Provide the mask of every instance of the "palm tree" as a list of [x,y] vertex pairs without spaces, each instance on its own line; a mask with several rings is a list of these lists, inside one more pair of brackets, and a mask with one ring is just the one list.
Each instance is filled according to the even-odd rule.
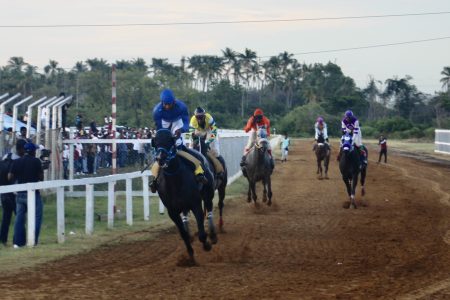
[[232,49],[227,47],[225,50],[222,50],[222,53],[224,60],[225,65],[227,66],[226,71],[226,77],[228,81],[229,79],[229,75],[237,59],[238,53],[233,50]]
[[441,81],[443,85],[441,86],[444,88],[446,88],[447,92],[450,93],[450,66],[445,66],[440,74],[444,76],[445,77],[441,78],[440,83]]
[[142,58],[137,58],[133,60],[132,59],[132,64],[136,69],[145,72],[143,73],[147,73],[148,69],[148,68],[144,59]]
[[375,113],[376,107],[377,99],[380,95],[380,91],[377,86],[377,83],[382,83],[378,81],[376,81],[371,75],[369,78],[369,82],[366,88],[362,90],[362,92],[369,104],[368,115],[368,120],[371,121],[375,119],[376,119],[376,111]]
[[106,60],[94,58],[95,59],[87,59],[86,62],[88,66],[89,66],[91,71],[97,71],[102,72],[106,74],[109,74],[110,72],[110,66]]
[[23,67],[27,65],[22,57],[11,57],[8,62],[7,68],[15,72],[22,72]]

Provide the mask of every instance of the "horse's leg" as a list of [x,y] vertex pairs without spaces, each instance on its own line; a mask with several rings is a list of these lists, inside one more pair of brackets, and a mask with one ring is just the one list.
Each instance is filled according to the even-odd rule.
[[205,199],[204,202],[205,211],[207,214],[208,226],[209,232],[209,236],[213,245],[217,243],[217,236],[213,219],[213,200],[214,194],[212,194],[212,197],[208,197],[206,201]]
[[252,196],[251,191],[251,183],[249,178],[248,180],[248,184],[249,182],[248,189],[248,195],[247,202],[250,203],[251,201],[251,194]]
[[355,174],[353,174],[352,183],[352,188],[350,200],[351,200],[350,208],[352,208],[352,206],[356,209],[357,207],[355,197],[356,189],[358,181],[358,172],[355,172]]
[[329,160],[330,156],[329,154],[325,157],[324,161],[325,173],[325,179],[329,179],[328,174]]
[[263,202],[265,203],[267,200],[267,191],[266,184],[267,186],[266,179],[264,179],[262,180],[263,188]]
[[366,168],[368,167],[363,167],[361,170],[361,180],[360,178],[361,186],[361,192],[362,196],[365,196],[365,181],[366,173],[367,169]]
[[190,258],[194,263],[194,251],[191,245],[190,237],[188,233],[185,229],[180,214],[177,213],[172,210],[168,209],[168,212],[169,216],[175,224],[176,225],[183,240],[187,249]]
[[195,205],[192,209],[193,212],[197,222],[198,232],[198,236],[200,241],[203,245],[203,249],[206,251],[210,251],[211,249],[211,245],[207,240],[207,235],[205,231],[204,224],[204,214],[203,210],[201,206],[201,201],[199,204]]
[[192,244],[193,240],[193,236],[190,234],[189,223],[189,216],[188,212],[183,212],[182,214],[182,218],[183,226],[185,230],[189,236],[190,237],[190,241]]
[[351,195],[351,186],[349,180],[346,175],[342,175],[342,178],[346,186],[347,191],[349,198]]
[[271,179],[270,175],[269,175],[266,181],[267,181],[268,193],[268,197],[269,199],[267,203],[268,206],[271,206],[272,202],[272,194],[271,183]]
[[222,182],[218,189],[219,200],[218,204],[219,210],[219,217],[220,215],[219,224],[219,229],[222,233],[223,231],[223,223],[224,223],[222,218],[223,214],[224,202],[225,196],[226,186],[225,182]]
[[315,172],[319,175],[318,178],[320,179],[322,176],[321,165],[321,161],[318,155],[317,158],[317,172]]
[[252,198],[255,204],[256,204],[257,197],[256,190],[256,182],[251,182],[250,185],[252,196]]

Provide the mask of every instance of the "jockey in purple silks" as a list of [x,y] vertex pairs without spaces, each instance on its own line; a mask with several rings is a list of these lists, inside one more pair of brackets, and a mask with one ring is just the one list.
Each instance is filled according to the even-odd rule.
[[322,135],[325,141],[325,147],[326,145],[327,149],[330,149],[327,130],[327,125],[322,117],[319,116],[316,120],[316,122],[314,126],[315,132],[315,138],[314,136],[315,142],[313,147],[313,151],[316,149],[318,141],[319,135]]
[[[365,146],[362,143],[362,135],[358,119],[356,118],[351,110],[347,110],[341,123],[342,134],[348,133],[352,134],[354,144],[356,149],[360,152],[361,158],[361,162],[367,164],[367,155],[365,150]],[[341,150],[338,155],[338,161],[340,158]],[[342,147],[342,140],[341,145]]]

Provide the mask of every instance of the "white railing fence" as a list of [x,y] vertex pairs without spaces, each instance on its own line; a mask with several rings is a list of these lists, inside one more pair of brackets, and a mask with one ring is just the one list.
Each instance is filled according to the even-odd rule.
[[[78,196],[85,196],[86,205],[85,224],[85,231],[86,235],[92,235],[94,231],[94,210],[95,196],[107,196],[107,224],[108,228],[113,228],[114,224],[114,214],[115,196],[124,191],[115,191],[115,184],[119,181],[125,180],[126,210],[126,223],[131,226],[133,223],[133,196],[141,196],[143,201],[143,215],[145,221],[150,221],[150,196],[157,196],[157,194],[150,193],[148,185],[151,172],[149,170],[142,172],[138,171],[136,172],[98,177],[92,177],[80,179],[60,180],[44,181],[42,182],[2,186],[0,190],[0,194],[23,191],[27,191],[27,203],[28,207],[27,222],[27,246],[31,247],[34,246],[35,226],[35,192],[38,190],[49,190],[56,191],[57,221],[57,241],[62,244],[65,240],[65,196],[76,196],[75,193],[82,193]],[[239,133],[227,133],[223,132],[219,134],[221,153],[228,167],[229,185],[241,175],[239,164],[243,149],[247,141],[247,134]],[[142,182],[142,191],[133,191],[132,186],[132,179],[141,178]],[[95,192],[95,185],[108,183],[108,192]],[[69,188],[73,189],[74,186],[85,186],[85,192],[66,192],[65,189]],[[271,139],[271,144],[273,149],[279,145],[280,139],[280,135]],[[164,208],[159,200],[160,212],[164,212]]]
[[450,130],[439,129],[435,129],[435,152],[438,153],[446,154],[450,154]]

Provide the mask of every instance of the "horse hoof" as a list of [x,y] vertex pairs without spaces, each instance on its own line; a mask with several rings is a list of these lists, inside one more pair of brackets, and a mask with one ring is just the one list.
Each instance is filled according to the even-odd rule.
[[362,196],[365,196],[365,190],[366,189],[362,188],[361,193]]
[[210,237],[211,243],[214,244],[212,245],[217,244],[218,240],[217,235],[215,233],[211,233],[209,237]]
[[209,242],[205,242],[203,245],[203,249],[206,251],[210,251],[212,248],[211,244]]
[[267,198],[263,197],[262,201],[265,203],[266,201],[267,203]]
[[347,201],[343,203],[342,207],[346,209],[348,209],[350,207],[350,203],[351,202]]
[[270,199],[267,203],[268,206],[271,206],[272,205],[272,201]]

